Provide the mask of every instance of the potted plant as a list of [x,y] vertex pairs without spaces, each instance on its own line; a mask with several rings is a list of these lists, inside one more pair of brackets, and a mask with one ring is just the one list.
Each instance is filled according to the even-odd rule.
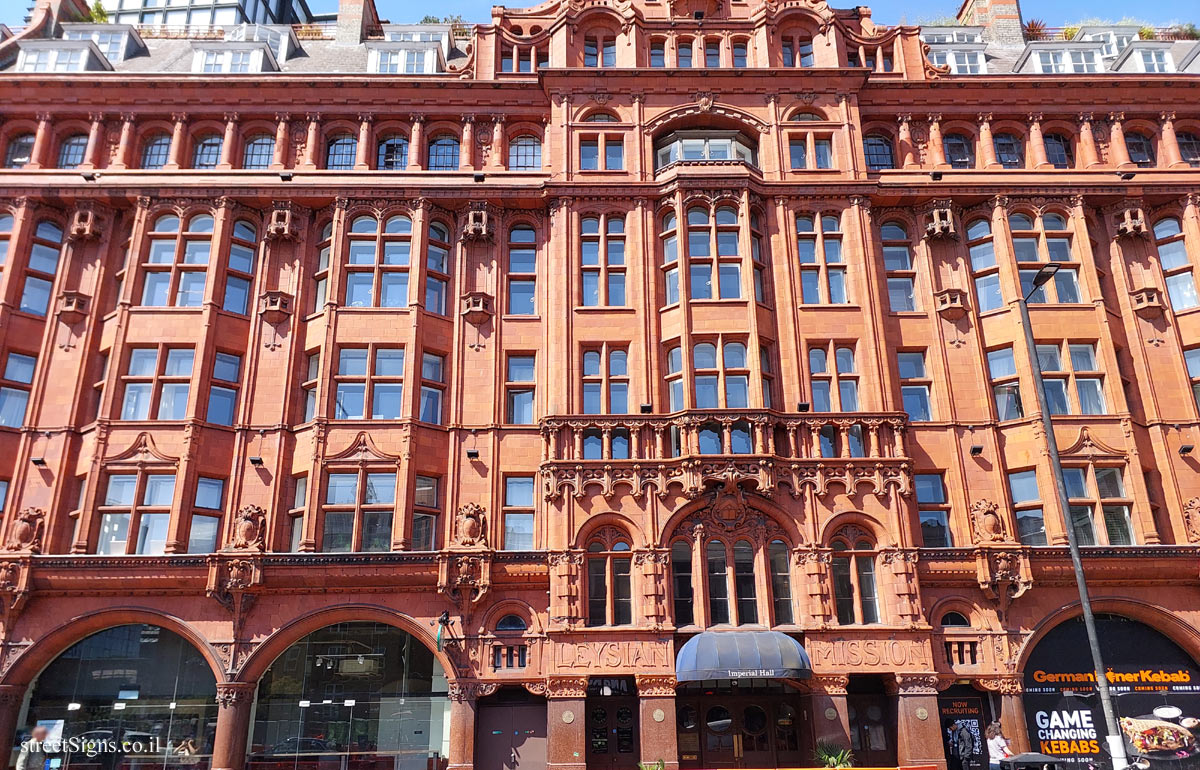
[[1039,41],[1047,39],[1048,34],[1046,25],[1044,21],[1037,19],[1030,19],[1025,23],[1023,31],[1027,41]]
[[814,758],[819,767],[839,769],[853,767],[854,761],[854,755],[850,749],[831,742],[818,742],[814,750]]
[[639,770],[665,770],[665,760],[660,759],[653,762],[639,761],[638,764]]

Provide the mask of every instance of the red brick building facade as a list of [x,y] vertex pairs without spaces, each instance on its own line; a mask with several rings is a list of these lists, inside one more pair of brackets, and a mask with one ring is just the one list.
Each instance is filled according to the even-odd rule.
[[[295,766],[624,768],[662,759],[667,768],[809,766],[819,741],[854,747],[861,765],[944,764],[943,718],[960,712],[1000,720],[1016,746],[1028,747],[1025,665],[1040,641],[1079,614],[1046,442],[1058,442],[1096,610],[1200,657],[1200,484],[1196,462],[1200,321],[1193,272],[1200,254],[1199,79],[1185,72],[956,75],[930,61],[918,27],[876,27],[867,9],[833,10],[821,0],[552,0],[529,10],[496,8],[490,25],[391,29],[363,2],[344,0],[337,26],[229,37],[163,29],[129,31],[130,57],[111,59],[87,29],[70,40],[72,5],[40,4],[30,28],[1,44],[0,173],[0,479],[4,482],[0,636],[0,734],[31,729],[172,744],[69,764],[201,763],[216,768]],[[677,681],[676,656],[687,640],[739,630],[777,631],[805,648],[812,678]],[[1055,418],[1054,436],[1041,431],[1016,303],[1045,262],[1061,269],[1029,302]],[[74,73],[37,68],[41,48],[65,62],[93,62]]]

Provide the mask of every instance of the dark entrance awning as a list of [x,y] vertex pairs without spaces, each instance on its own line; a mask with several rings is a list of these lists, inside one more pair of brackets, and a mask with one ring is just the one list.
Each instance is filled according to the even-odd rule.
[[779,631],[705,631],[687,641],[677,654],[676,677],[680,682],[722,679],[764,678],[808,678],[812,675],[809,655],[798,641]]

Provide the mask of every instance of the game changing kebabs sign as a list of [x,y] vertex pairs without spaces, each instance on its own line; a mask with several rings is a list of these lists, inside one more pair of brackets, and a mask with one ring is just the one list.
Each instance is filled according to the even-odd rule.
[[[1178,645],[1147,625],[1118,616],[1098,616],[1097,627],[1108,678],[1130,762],[1143,768],[1156,767],[1165,770],[1200,767],[1200,668]],[[1030,655],[1024,673],[1024,704],[1031,750],[1084,766],[1109,763],[1103,714],[1095,688],[1095,678],[1082,620],[1078,618],[1061,623],[1040,640]]]

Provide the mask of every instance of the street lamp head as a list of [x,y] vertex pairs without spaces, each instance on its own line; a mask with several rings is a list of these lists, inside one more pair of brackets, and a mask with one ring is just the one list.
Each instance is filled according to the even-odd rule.
[[1055,262],[1049,262],[1043,266],[1034,277],[1033,282],[1033,287],[1035,290],[1045,284],[1057,273],[1060,268],[1059,264]]

